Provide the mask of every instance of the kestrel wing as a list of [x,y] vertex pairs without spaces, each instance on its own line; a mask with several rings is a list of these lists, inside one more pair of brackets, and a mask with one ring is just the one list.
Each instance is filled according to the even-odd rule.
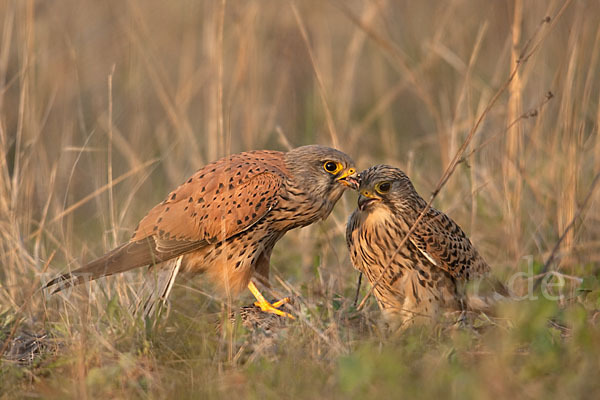
[[185,183],[169,194],[167,200],[153,208],[141,222],[132,239],[134,241],[144,237],[152,236],[155,240],[158,253],[168,252],[174,254],[190,251],[190,244],[198,248],[207,244],[225,240],[249,228],[261,219],[276,204],[278,192],[284,178],[285,169],[281,152],[258,151],[235,155],[206,166],[195,174]]
[[428,213],[410,237],[411,242],[415,245],[424,256],[436,266],[445,270],[455,278],[464,281],[487,274],[489,266],[479,254],[459,225],[443,213],[431,208]]

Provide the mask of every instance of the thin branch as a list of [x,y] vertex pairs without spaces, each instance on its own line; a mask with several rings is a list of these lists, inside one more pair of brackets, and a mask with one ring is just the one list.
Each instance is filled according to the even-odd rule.
[[488,145],[490,142],[499,137],[499,134],[504,134],[510,130],[515,125],[523,120],[537,117],[540,113],[544,106],[548,104],[553,97],[554,99],[554,94],[549,90],[544,97],[544,99],[540,101],[538,105],[530,109],[519,116],[503,129],[496,132],[489,137],[478,146],[474,148],[465,154],[459,161],[459,163],[466,162],[470,157],[470,156],[479,151],[484,147]]

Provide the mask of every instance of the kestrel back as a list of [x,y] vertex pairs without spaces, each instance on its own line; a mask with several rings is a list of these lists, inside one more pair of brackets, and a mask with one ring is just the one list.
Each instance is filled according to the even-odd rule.
[[131,239],[103,256],[76,270],[52,280],[47,286],[59,285],[57,291],[80,283],[147,265],[157,267],[162,277],[154,289],[155,298],[166,298],[179,270],[195,273],[206,272],[214,282],[229,294],[236,295],[246,286],[254,294],[261,309],[281,315],[289,315],[277,309],[283,302],[271,305],[264,298],[251,280],[254,275],[263,283],[268,282],[269,262],[273,246],[288,230],[307,225],[327,217],[342,194],[349,187],[356,188],[354,163],[349,156],[337,150],[321,146],[314,145],[296,148],[286,153],[266,150],[236,154],[206,165],[168,195],[165,200],[150,210],[140,222]]
[[384,165],[377,165],[360,173],[360,181],[358,207],[349,219],[346,236],[351,258],[355,268],[364,273],[374,288],[373,292],[386,318],[393,326],[435,320],[443,313],[465,310],[468,306],[465,295],[465,286],[468,281],[488,276],[490,268],[460,227],[447,215],[433,208],[429,209],[402,248],[397,248],[427,203],[415,190],[409,178],[399,169]]

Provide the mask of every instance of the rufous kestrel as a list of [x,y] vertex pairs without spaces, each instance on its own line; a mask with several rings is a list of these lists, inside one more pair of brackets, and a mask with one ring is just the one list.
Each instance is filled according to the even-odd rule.
[[246,152],[223,158],[200,169],[185,182],[169,194],[165,200],[151,209],[139,224],[130,240],[97,259],[78,269],[50,281],[47,286],[59,285],[57,291],[83,282],[145,266],[151,266],[146,274],[163,271],[162,277],[155,289],[155,298],[164,299],[168,294],[179,269],[183,272],[205,273],[229,294],[236,295],[247,286],[258,301],[254,303],[264,311],[284,316],[291,316],[278,308],[288,299],[271,304],[263,297],[252,280],[253,276],[263,283],[268,281],[270,257],[275,243],[289,230],[305,226],[326,218],[346,189],[358,187],[353,159],[341,151],[318,145],[308,145],[285,152],[264,150]]

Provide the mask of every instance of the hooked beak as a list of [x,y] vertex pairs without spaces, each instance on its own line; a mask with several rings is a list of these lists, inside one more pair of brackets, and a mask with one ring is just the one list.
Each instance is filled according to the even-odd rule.
[[361,190],[360,193],[358,200],[358,208],[362,211],[363,211],[371,204],[375,202],[380,200],[380,198],[371,192],[367,190]]
[[358,190],[359,185],[358,176],[356,172],[355,168],[350,168],[343,172],[342,172],[340,176],[336,178],[336,181],[340,182],[342,184],[355,190]]

